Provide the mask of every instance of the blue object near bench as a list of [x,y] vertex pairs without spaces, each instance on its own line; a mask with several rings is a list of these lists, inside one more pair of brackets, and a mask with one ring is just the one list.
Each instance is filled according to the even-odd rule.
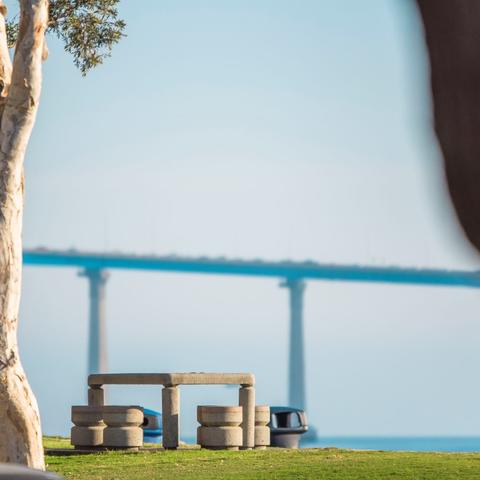
[[160,412],[144,408],[144,421],[142,427],[144,434],[144,443],[162,443],[162,415]]

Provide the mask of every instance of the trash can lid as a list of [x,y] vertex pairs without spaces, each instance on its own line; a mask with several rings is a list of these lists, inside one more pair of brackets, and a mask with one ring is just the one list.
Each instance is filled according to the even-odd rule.
[[163,415],[160,412],[153,410],[145,408],[144,409],[144,415],[148,415],[161,417]]
[[297,408],[286,406],[271,406],[270,409],[271,413],[305,413],[304,410]]

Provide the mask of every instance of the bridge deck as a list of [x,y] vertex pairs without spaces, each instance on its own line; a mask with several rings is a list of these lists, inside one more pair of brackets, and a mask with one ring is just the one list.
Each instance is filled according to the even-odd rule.
[[480,271],[408,268],[393,266],[378,267],[374,266],[324,264],[310,261],[302,262],[281,261],[277,262],[269,262],[258,260],[232,260],[221,258],[162,256],[142,256],[118,254],[86,253],[75,251],[25,250],[23,257],[25,265],[61,267],[75,267],[87,269],[128,269],[206,274],[256,276],[284,278],[295,278],[338,281],[389,283],[421,285],[465,287],[480,288]]

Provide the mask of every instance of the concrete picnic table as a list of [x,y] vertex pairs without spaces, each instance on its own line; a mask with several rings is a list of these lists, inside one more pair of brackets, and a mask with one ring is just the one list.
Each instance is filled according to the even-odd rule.
[[162,398],[163,446],[167,449],[176,449],[179,445],[180,408],[180,392],[178,386],[183,385],[239,385],[239,404],[243,411],[243,420],[241,426],[243,433],[243,449],[249,449],[254,447],[255,439],[255,378],[252,373],[217,373],[191,372],[189,373],[127,373],[93,374],[89,375],[88,380],[89,389],[88,394],[88,405],[93,406],[103,406],[105,401],[103,385],[163,385]]

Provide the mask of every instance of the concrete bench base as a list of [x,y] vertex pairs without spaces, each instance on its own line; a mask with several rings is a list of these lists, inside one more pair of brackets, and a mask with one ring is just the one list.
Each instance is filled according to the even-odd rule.
[[270,428],[267,426],[270,421],[270,407],[265,405],[259,405],[255,407],[255,449],[266,449],[266,447],[270,446]]
[[117,449],[137,449],[143,445],[143,430],[139,427],[143,422],[143,408],[135,406],[74,406],[72,409],[72,421],[75,425],[71,430],[71,444],[77,449]]
[[102,446],[103,442],[103,436],[104,426],[92,426],[88,427],[80,426],[74,426],[71,430],[71,442],[75,447],[79,446],[84,447],[98,447]]
[[202,448],[213,449],[222,449],[237,450],[243,445],[243,432],[240,426],[243,416],[243,410],[241,406],[199,406],[197,409],[197,420],[201,425],[197,430],[197,442]]
[[143,430],[139,427],[143,422],[143,408],[135,406],[105,406],[103,409],[103,419],[106,425],[103,434],[103,446],[123,449],[128,448],[137,448],[143,446]]
[[73,406],[71,412],[71,419],[74,426],[71,430],[71,443],[76,447],[94,448],[99,447],[103,444],[103,431],[105,428],[105,424],[103,421],[103,412],[101,408],[88,406]]
[[239,426],[235,427],[231,426],[222,426],[212,427],[200,426],[197,430],[197,442],[202,448],[215,449],[236,449],[238,450],[242,443],[242,430]]

